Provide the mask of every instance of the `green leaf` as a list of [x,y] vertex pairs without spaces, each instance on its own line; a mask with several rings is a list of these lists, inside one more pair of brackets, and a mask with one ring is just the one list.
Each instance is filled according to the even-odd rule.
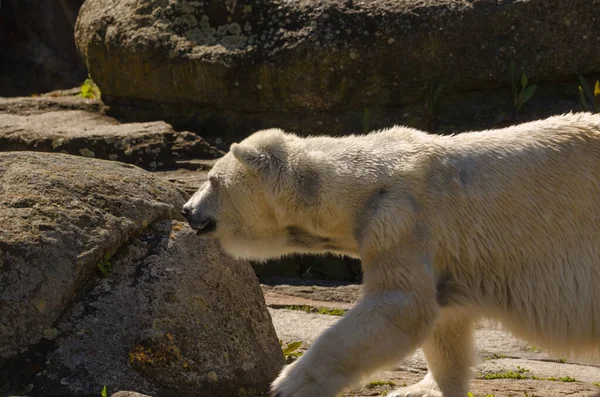
[[301,340],[296,342],[293,342],[289,344],[284,348],[282,350],[285,357],[286,355],[286,357],[291,354],[299,348],[302,344]]
[[529,101],[534,94],[536,90],[537,86],[533,85],[528,87],[520,93],[517,101],[517,105],[516,109],[517,111],[528,101]]
[[583,90],[580,84],[578,87],[578,93],[580,105],[582,111],[586,111],[588,110],[587,105],[583,91]]
[[593,101],[594,96],[592,91],[585,78],[584,78],[580,75],[578,76],[580,83],[581,87],[582,87],[584,92],[589,99]]
[[104,386],[101,393],[101,397],[107,397],[107,393],[106,386]]
[[528,83],[528,79],[525,73],[523,72],[522,71],[521,80],[521,84],[523,89],[525,89],[526,88]]

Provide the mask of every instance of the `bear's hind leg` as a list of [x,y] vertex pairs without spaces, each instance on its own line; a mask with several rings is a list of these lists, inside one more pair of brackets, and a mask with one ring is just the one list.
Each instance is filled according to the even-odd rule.
[[471,367],[473,363],[474,353],[473,349],[472,320],[465,315],[451,309],[443,309],[431,335],[422,345],[429,371],[422,381],[414,385],[396,390],[387,396],[394,397],[463,397],[467,395],[469,383],[472,373]]

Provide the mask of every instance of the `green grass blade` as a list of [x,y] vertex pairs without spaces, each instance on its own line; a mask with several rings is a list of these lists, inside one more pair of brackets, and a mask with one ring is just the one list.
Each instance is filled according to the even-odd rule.
[[517,111],[528,101],[529,101],[534,94],[537,88],[538,87],[534,85],[528,87],[520,93],[517,102]]
[[582,111],[586,111],[588,110],[584,94],[583,91],[583,89],[580,84],[578,87],[578,93],[580,105]]
[[593,101],[594,96],[592,91],[585,78],[584,78],[580,75],[578,76],[580,83],[581,87],[582,87],[584,92],[588,98],[589,99]]
[[526,88],[528,83],[528,79],[525,73],[523,72],[521,76],[521,81],[522,89],[524,89]]

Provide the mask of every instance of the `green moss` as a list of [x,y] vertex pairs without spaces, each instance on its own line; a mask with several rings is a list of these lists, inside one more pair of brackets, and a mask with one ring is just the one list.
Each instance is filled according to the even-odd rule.
[[558,379],[562,382],[574,382],[578,381],[576,379],[569,376],[563,376],[565,377],[561,377]]
[[291,305],[284,308],[290,310],[303,311],[309,313],[315,313],[336,316],[342,316],[346,314],[347,310],[345,309],[340,309],[320,307],[314,307],[306,305]]
[[379,387],[386,386],[395,387],[396,385],[396,383],[392,381],[376,380],[367,384],[366,387],[369,389],[373,389]]
[[543,380],[552,381],[573,382],[577,381],[576,379],[568,376],[560,377],[555,377],[553,376],[544,378],[531,374],[531,370],[517,366],[516,372],[511,371],[500,373],[483,375],[483,378],[488,380],[495,379],[520,379]]
[[542,350],[534,345],[530,345],[532,346],[527,346],[525,349],[525,350],[533,352],[541,352]]
[[98,262],[97,266],[100,271],[105,278],[112,270],[112,264],[110,261],[111,256],[109,252]]
[[500,379],[528,379],[528,377],[522,373],[518,372],[508,371],[508,372],[489,374],[484,375],[485,380]]
[[490,353],[492,354],[488,356],[484,359],[486,360],[501,359],[507,358],[507,356],[503,354],[495,353]]

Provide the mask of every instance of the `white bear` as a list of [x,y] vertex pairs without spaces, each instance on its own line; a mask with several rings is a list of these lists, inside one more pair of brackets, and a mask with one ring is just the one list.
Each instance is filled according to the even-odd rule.
[[483,317],[497,320],[516,335],[556,351],[566,352],[597,351],[600,344],[600,115],[578,112],[501,129],[439,136],[400,126],[360,136],[303,138],[275,129],[259,131],[237,144],[210,170],[209,179],[185,205],[183,212],[198,233],[218,239],[226,251],[237,257],[256,259],[273,258],[292,253],[335,253],[361,258],[364,273],[362,300],[314,343],[305,355],[284,369],[272,385],[272,395],[280,397],[330,397],[360,382],[374,371],[394,364],[420,346],[424,351],[430,372],[418,384],[392,392],[393,396],[466,397],[473,359],[472,323]]

